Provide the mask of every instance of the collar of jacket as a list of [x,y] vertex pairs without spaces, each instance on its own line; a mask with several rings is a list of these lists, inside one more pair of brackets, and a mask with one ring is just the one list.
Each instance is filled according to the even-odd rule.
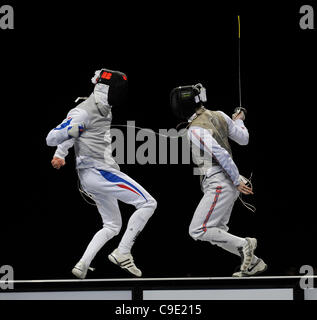
[[206,108],[203,106],[199,108],[188,120],[189,124],[190,123],[194,120],[200,115],[206,111]]
[[92,93],[92,97],[93,101],[97,107],[97,108],[101,115],[105,117],[109,114],[109,111],[112,107],[111,106],[107,104],[103,104],[102,102],[97,102],[95,97],[94,93]]

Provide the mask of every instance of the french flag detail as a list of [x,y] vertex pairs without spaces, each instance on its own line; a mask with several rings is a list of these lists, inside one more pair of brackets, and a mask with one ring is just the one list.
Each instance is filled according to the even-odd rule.
[[129,190],[141,196],[147,201],[147,200],[143,193],[135,186],[131,183],[124,179],[110,172],[102,170],[98,170],[105,179],[111,182],[116,183],[117,186],[123,189]]
[[62,124],[54,129],[55,130],[61,130],[65,128],[70,125],[70,124],[72,120],[71,116],[70,118],[69,116]]

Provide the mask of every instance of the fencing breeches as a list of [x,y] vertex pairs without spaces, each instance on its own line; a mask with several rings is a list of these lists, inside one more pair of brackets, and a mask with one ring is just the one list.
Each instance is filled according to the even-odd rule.
[[120,252],[123,254],[129,253],[137,237],[144,227],[154,212],[157,204],[154,198],[148,192],[132,179],[122,172],[112,168],[105,170],[101,170],[94,168],[87,168],[78,170],[81,183],[84,191],[91,195],[95,202],[103,222],[103,228],[97,232],[89,244],[81,259],[88,267],[97,253],[110,239],[119,234],[122,224],[121,215],[118,204],[118,200],[131,205],[135,206],[136,210],[130,217],[127,228],[118,247]]
[[197,240],[207,241],[220,247],[232,253],[240,256],[238,249],[246,244],[245,238],[238,237],[229,233],[228,223],[230,218],[233,206],[239,195],[239,191],[225,175],[222,171],[209,177],[205,177],[202,183],[202,188],[204,195],[195,211],[194,215],[189,228],[190,236]]

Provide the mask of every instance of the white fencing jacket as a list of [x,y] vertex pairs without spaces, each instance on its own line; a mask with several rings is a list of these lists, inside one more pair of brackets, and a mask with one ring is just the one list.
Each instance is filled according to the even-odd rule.
[[[103,101],[99,99],[95,89],[88,99],[80,104],[69,112],[66,119],[57,127],[50,131],[46,139],[48,146],[58,146],[54,156],[64,159],[68,154],[68,149],[74,145],[76,160],[77,169],[84,168],[94,167],[98,169],[105,169],[111,167],[120,170],[118,165],[112,156],[111,139],[110,129],[112,118],[111,107]],[[68,135],[68,129],[74,124],[81,124],[85,127],[83,133],[77,138],[73,138]]]
[[[222,147],[218,143],[213,137],[210,131],[204,128],[196,126],[191,126],[188,130],[188,139],[200,150],[202,150],[207,164],[206,173],[207,177],[223,170],[231,180],[236,187],[240,184],[239,177],[239,170],[228,152]],[[221,111],[217,111],[224,117],[228,126],[229,138],[237,143],[241,145],[247,145],[249,141],[249,134],[247,129],[244,125],[244,123],[240,118],[234,121],[227,115]],[[216,159],[219,165],[211,165],[212,161],[212,157]]]

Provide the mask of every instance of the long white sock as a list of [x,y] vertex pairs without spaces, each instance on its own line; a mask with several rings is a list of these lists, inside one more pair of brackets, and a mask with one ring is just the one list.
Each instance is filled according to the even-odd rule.
[[[210,243],[215,244],[229,252],[230,252],[238,256],[240,256],[240,254],[238,250],[238,247],[243,247],[246,243],[246,242],[245,238],[241,238],[233,235],[222,229],[214,227],[215,228],[209,228],[204,234],[201,238],[202,240],[212,242]],[[257,260],[258,258],[254,255],[251,264],[254,264]]]
[[208,228],[207,230],[201,237],[202,240],[211,242],[213,244],[217,244],[215,245],[222,244],[227,244],[228,246],[235,247],[242,247],[246,244],[246,240],[243,238],[241,238],[231,234],[224,230],[216,227],[212,227],[214,228]]
[[[240,257],[240,254],[237,248],[231,246],[226,243],[221,243],[217,244],[217,245],[227,251]],[[258,258],[258,257],[254,255],[252,260],[251,265],[255,264],[257,262]]]
[[116,233],[110,229],[104,227],[95,234],[93,238],[90,242],[84,254],[80,260],[88,267],[89,267],[91,262],[99,251],[105,244],[108,241],[113,237]]
[[118,249],[121,254],[129,254],[134,243],[137,237],[141,231],[142,231],[150,217],[151,217],[155,209],[154,207],[154,209],[150,207],[145,207],[147,208],[141,208],[135,211],[130,218],[126,230],[118,247]]

